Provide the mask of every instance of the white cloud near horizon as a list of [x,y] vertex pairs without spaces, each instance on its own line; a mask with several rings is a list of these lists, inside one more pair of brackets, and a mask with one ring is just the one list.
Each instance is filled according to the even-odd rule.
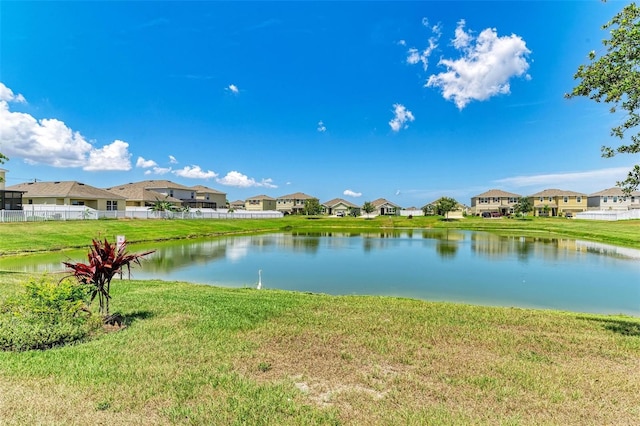
[[99,149],[94,148],[89,152],[88,163],[82,169],[86,171],[126,171],[131,170],[131,155],[128,151],[129,144],[123,141],[117,140]]
[[172,155],[169,155],[169,163],[172,164],[178,164],[178,160]]
[[172,171],[172,167],[165,168],[159,167],[155,166],[157,167],[154,167],[150,170],[146,170],[144,174],[147,175],[153,175],[151,174],[158,175],[163,175],[168,173]]
[[415,119],[412,112],[405,107],[404,105],[400,104],[394,104],[394,117],[389,123],[391,128],[395,133],[402,129],[406,129],[408,126],[407,122],[413,122]]
[[317,131],[321,133],[327,132],[325,131],[327,130],[322,120],[318,122],[317,127]]
[[460,20],[455,31],[455,37],[452,41],[452,46],[462,53],[458,59],[441,59],[437,64],[446,67],[447,71],[431,75],[426,82],[425,87],[435,87],[441,89],[443,98],[447,100],[452,100],[461,111],[473,100],[482,101],[497,95],[510,93],[510,78],[519,77],[532,78],[526,73],[529,67],[527,58],[531,51],[527,48],[524,40],[518,35],[503,36],[499,37],[495,28],[484,29],[476,38],[471,31],[465,31],[466,20]]
[[237,171],[229,171],[227,175],[222,178],[216,179],[216,182],[222,185],[241,188],[258,187],[273,188],[277,188],[277,185],[274,185],[272,179],[262,179],[262,181],[258,182],[254,179],[247,176]]
[[614,168],[609,168],[578,172],[555,173],[534,175],[509,177],[492,181],[495,183],[515,188],[534,187],[541,189],[546,189],[550,187],[562,189],[579,190],[586,192],[594,192],[615,186],[616,182],[624,179],[631,167],[616,167]]
[[239,90],[237,86],[233,84],[230,84],[226,89],[235,94],[238,94],[239,92]]
[[139,156],[136,162],[136,167],[142,168],[146,168],[157,167],[158,165],[155,161],[151,160],[147,160],[140,156]]
[[196,165],[186,166],[182,169],[171,171],[176,175],[184,178],[195,179],[206,179],[217,178],[218,174],[210,170],[204,171],[200,166]]
[[343,193],[343,195],[353,197],[361,197],[362,195],[362,193],[353,191],[350,189],[346,189]]
[[78,131],[74,131],[63,122],[54,118],[38,120],[29,114],[10,111],[9,102],[15,102],[26,103],[26,99],[21,94],[15,95],[5,84],[0,83],[0,135],[0,144],[3,154],[11,158],[20,158],[28,164],[32,165],[39,164],[62,168],[81,168],[87,171],[109,171],[113,170],[126,171],[131,169],[131,155],[128,151],[129,143],[117,140],[100,148],[96,147],[85,139]]

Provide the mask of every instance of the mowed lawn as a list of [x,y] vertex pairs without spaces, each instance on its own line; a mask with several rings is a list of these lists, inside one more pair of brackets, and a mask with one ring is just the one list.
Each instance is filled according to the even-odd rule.
[[[112,309],[125,315],[126,329],[99,335],[84,343],[44,351],[0,352],[0,425],[49,424],[64,425],[107,424],[280,425],[321,424],[370,425],[386,424],[563,425],[607,424],[636,425],[640,416],[640,318],[506,308],[493,308],[383,297],[335,296],[269,290],[229,289],[173,281],[114,281]],[[573,221],[486,221],[471,219],[469,227],[504,225],[491,231],[564,236],[586,234],[586,225]],[[164,225],[179,237],[202,235],[205,224],[192,225],[174,221],[152,221],[143,232],[130,227],[139,221],[95,221],[102,235],[162,236]],[[341,219],[304,220],[297,218],[274,223],[209,223],[209,236],[227,232],[250,232],[300,228],[331,229],[343,226]],[[53,246],[53,238],[41,236],[43,249],[70,247],[96,235],[96,228],[57,224],[59,239],[66,234],[72,243]],[[0,272],[0,301],[19,291],[25,275]],[[353,225],[365,229],[406,227],[408,219],[353,220]],[[592,228],[593,240],[610,242],[621,225],[599,222]],[[38,235],[24,228],[0,225],[0,249],[4,249],[4,236],[20,232],[35,246]],[[425,227],[460,226],[461,222],[412,221]],[[625,223],[626,239],[638,234],[638,222]],[[15,242],[10,252],[28,252],[28,248]],[[187,227],[191,235],[177,235]]]

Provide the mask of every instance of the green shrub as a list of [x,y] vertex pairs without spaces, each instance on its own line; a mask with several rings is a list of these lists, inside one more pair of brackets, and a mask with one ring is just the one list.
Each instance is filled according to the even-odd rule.
[[34,349],[46,349],[67,344],[85,339],[102,325],[99,316],[92,314],[87,307],[87,301],[89,297],[89,288],[72,280],[54,281],[49,276],[43,276],[38,279],[32,278],[24,285],[25,291],[18,296],[7,300],[0,308],[0,350],[11,351],[22,351]]

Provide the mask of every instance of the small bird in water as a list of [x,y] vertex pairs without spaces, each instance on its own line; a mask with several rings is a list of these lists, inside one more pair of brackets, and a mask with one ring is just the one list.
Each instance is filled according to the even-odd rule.
[[258,290],[262,288],[261,273],[261,269],[259,269],[258,274],[259,278],[258,279],[257,287],[256,287]]

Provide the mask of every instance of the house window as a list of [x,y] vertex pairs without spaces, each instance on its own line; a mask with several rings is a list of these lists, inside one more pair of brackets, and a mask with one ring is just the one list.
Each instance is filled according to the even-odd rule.
[[604,196],[603,198],[603,202],[606,203],[608,202],[608,196]]
[[71,203],[71,205],[78,206],[83,206],[85,205],[84,201],[73,200]]
[[553,201],[553,198],[552,197],[548,197],[548,201],[551,202]]
[[108,211],[117,210],[117,201],[115,201],[107,200],[106,205],[107,212]]
[[577,203],[581,203],[582,199],[582,198],[581,196],[577,196],[576,199]]
[[32,199],[28,199],[28,204],[33,204],[33,200]]
[[194,193],[195,192],[191,192],[191,197],[190,195],[191,199],[194,199],[195,198]]
[[169,194],[172,198],[174,195],[174,191],[173,190],[169,190]]
[[544,197],[540,197],[539,200],[540,202],[544,202]]
[[618,202],[618,197],[616,196],[613,197],[613,202],[616,203],[614,202]]
[[566,203],[568,202],[568,197],[566,196],[564,197],[563,198],[563,202]]

